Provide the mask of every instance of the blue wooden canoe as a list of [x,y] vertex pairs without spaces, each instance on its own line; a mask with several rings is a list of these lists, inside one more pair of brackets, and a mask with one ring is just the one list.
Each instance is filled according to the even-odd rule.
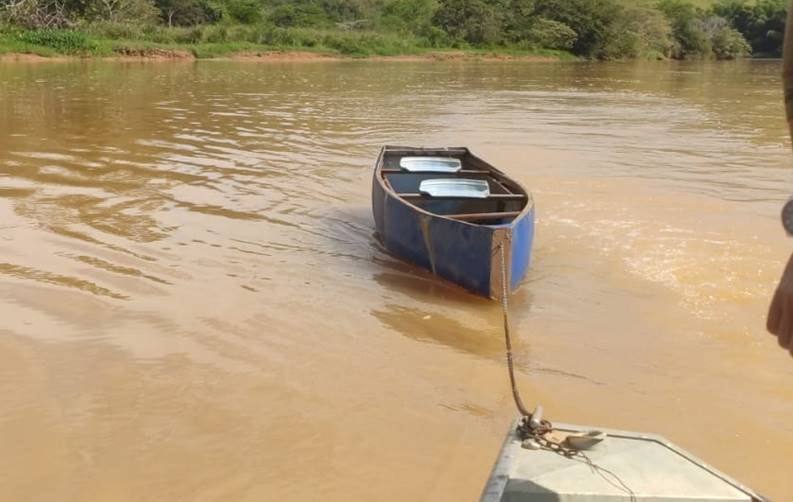
[[478,294],[496,299],[501,298],[502,284],[500,247],[503,243],[507,271],[508,291],[516,288],[528,269],[534,232],[534,205],[530,194],[516,182],[463,147],[451,148],[422,148],[386,146],[380,152],[375,166],[372,189],[372,203],[377,235],[387,250],[397,256],[431,271],[435,274]]

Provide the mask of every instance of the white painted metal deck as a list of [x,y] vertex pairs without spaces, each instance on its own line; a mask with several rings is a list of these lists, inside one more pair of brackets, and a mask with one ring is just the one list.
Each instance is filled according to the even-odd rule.
[[[619,502],[634,500],[638,502],[757,502],[765,499],[660,437],[620,431],[609,431],[606,439],[586,452],[586,456],[597,466],[608,471],[593,468],[582,458],[568,458],[548,450],[533,450],[523,448],[515,432],[515,423],[508,434],[490,478],[481,498],[481,502]],[[563,433],[583,432],[589,429],[564,424],[554,429]]]

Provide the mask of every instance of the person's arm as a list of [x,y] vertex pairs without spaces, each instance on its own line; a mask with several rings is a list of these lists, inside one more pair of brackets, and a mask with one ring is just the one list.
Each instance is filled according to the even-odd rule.
[[[767,319],[767,328],[770,333],[776,336],[779,344],[793,355],[793,253],[788,261],[772,300]],[[788,9],[783,48],[783,79],[784,99],[787,123],[793,140],[793,4]]]
[[793,355],[793,257],[792,254],[784,270],[778,286],[774,294],[769,310],[767,321],[767,328],[770,333],[777,336],[777,339],[780,346],[786,349]]

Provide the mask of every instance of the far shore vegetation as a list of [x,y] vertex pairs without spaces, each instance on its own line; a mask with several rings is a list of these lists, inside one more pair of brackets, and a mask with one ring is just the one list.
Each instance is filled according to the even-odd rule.
[[140,56],[181,53],[200,58],[222,57],[241,53],[253,54],[265,51],[300,51],[347,56],[389,56],[455,53],[606,59],[732,59],[744,57],[778,57],[781,53],[787,0],[717,0],[713,2],[682,0],[221,0],[0,0],[0,53],[82,56]]

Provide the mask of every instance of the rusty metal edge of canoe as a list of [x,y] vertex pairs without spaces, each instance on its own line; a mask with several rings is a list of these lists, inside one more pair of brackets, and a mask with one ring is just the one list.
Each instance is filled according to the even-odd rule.
[[[505,242],[509,291],[515,290],[526,273],[530,262],[534,231],[534,204],[530,193],[501,171],[474,155],[465,147],[424,148],[399,146],[384,146],[380,151],[374,166],[372,189],[372,207],[378,239],[390,253],[482,296],[499,299],[502,291],[498,245]],[[459,156],[468,165],[487,173],[512,191],[526,196],[525,204],[509,223],[485,225],[432,213],[402,198],[390,185],[382,172],[386,154],[435,155]]]

